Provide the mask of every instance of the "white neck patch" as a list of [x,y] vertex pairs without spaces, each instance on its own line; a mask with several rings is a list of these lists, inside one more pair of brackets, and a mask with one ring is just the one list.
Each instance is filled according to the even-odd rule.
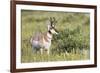
[[52,39],[52,34],[48,33],[47,32],[47,37],[50,39]]

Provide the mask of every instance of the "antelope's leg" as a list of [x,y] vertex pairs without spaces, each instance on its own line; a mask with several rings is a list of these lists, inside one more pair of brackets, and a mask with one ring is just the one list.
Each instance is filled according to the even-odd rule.
[[50,52],[48,48],[47,51],[48,56]]
[[41,47],[40,51],[42,55],[43,53],[43,49]]

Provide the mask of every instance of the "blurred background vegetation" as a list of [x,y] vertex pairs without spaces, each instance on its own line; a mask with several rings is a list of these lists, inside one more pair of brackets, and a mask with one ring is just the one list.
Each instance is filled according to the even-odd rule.
[[[21,62],[28,62],[26,63],[33,62],[37,62],[54,61],[63,61],[80,60],[86,60],[90,58],[90,26],[90,14],[88,13],[69,12],[61,12],[45,11],[41,11],[21,10],[21,42]],[[50,50],[50,54],[49,56],[44,54],[42,55],[39,54],[41,53],[35,54],[33,54],[32,49],[31,42],[30,44],[30,39],[35,33],[40,32],[46,32],[47,30],[47,25],[49,21],[48,21],[50,17],[55,17],[57,21],[56,28],[59,32],[59,34],[58,35],[54,35],[53,38]]]

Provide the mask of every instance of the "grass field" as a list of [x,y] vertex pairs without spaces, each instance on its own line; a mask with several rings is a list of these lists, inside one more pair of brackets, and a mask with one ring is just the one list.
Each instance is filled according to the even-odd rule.
[[[21,62],[27,63],[34,62],[40,62],[57,61],[63,61],[80,60],[86,60],[90,58],[90,53],[89,55],[90,47],[90,29],[90,14],[86,13],[82,13],[68,12],[58,12],[42,11],[34,11],[26,10],[22,10],[21,13],[21,39],[22,37],[21,42]],[[59,35],[54,35],[51,46],[50,51],[50,55],[46,55],[46,54],[41,55],[40,53],[34,54],[33,55],[32,47],[30,42],[30,38],[37,32],[46,32],[47,30],[48,18],[50,18],[51,17],[55,17],[57,21],[56,28],[59,31]]]

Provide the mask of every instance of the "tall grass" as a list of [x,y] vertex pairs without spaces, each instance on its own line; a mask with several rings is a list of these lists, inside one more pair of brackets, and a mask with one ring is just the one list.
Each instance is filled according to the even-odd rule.
[[[63,61],[80,60],[86,60],[90,58],[90,53],[89,55],[90,47],[90,29],[90,14],[86,13],[82,13],[68,12],[58,12],[42,11],[34,11],[26,10],[22,10],[21,13],[21,39],[22,37],[21,42],[21,62],[37,62],[54,61]],[[46,32],[47,30],[47,25],[49,21],[48,20],[49,17],[55,17],[57,21],[56,28],[59,32],[59,34],[58,35],[54,35],[50,49],[50,55],[47,55],[45,52],[42,56],[39,52],[37,54],[33,54],[32,45],[31,47],[30,39],[35,33],[40,32]]]

